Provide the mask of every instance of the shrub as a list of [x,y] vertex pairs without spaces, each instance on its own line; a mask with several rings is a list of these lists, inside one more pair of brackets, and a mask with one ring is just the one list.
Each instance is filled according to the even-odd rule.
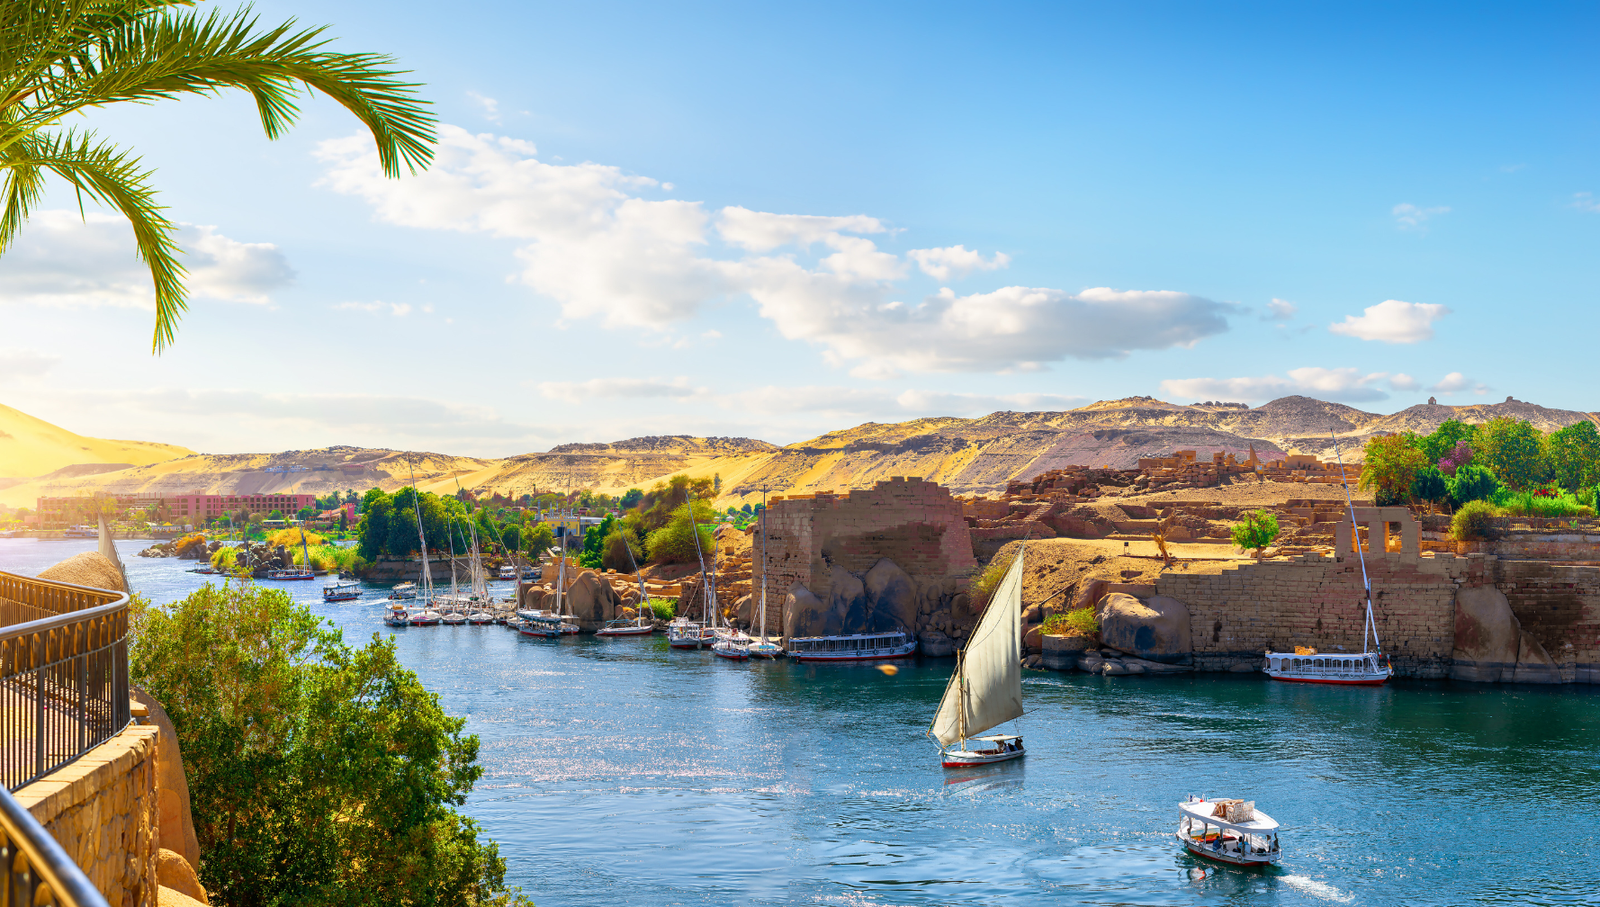
[[1489,499],[1500,490],[1500,483],[1489,469],[1475,464],[1467,464],[1457,468],[1455,475],[1447,481],[1450,501],[1458,507],[1471,501]]
[[1258,558],[1264,553],[1264,549],[1278,536],[1280,529],[1276,516],[1269,511],[1255,510],[1245,514],[1242,522],[1236,524],[1229,529],[1233,544],[1243,550],[1254,550]]
[[662,598],[653,598],[645,602],[657,620],[670,621],[675,617],[676,601],[672,599]]
[[1592,515],[1593,509],[1583,503],[1575,496],[1559,488],[1544,487],[1516,493],[1503,488],[1491,499],[1501,514],[1506,516],[1554,518]]
[[1489,521],[1500,515],[1498,508],[1488,501],[1477,500],[1464,503],[1451,518],[1450,537],[1457,541],[1479,541],[1490,537],[1493,533],[1493,529]]
[[1094,637],[1100,632],[1100,625],[1093,606],[1051,615],[1044,622],[1042,632],[1048,635],[1072,635]]
[[267,535],[266,541],[269,545],[298,548],[301,546],[303,533],[306,546],[317,546],[327,544],[327,538],[316,533],[304,531],[296,527],[292,527],[274,531]]
[[[683,504],[673,510],[665,525],[648,534],[645,546],[653,563],[694,563],[697,559],[695,534],[691,529],[690,504]],[[707,502],[698,499],[693,502],[694,513],[693,520],[699,536],[699,551],[710,557],[714,551],[712,527],[716,520],[716,513]]]
[[1015,552],[1008,554],[999,554],[981,571],[971,581],[968,589],[972,609],[980,614],[987,604],[998,585],[1010,568]]

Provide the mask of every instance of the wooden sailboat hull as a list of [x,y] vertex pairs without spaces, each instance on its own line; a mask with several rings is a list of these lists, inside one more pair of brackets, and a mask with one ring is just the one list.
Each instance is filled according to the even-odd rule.
[[1025,750],[991,753],[957,752],[945,751],[941,753],[941,765],[946,768],[959,768],[1000,763],[1021,758],[1027,754]]
[[602,637],[632,637],[653,635],[654,631],[654,626],[640,627],[604,628],[596,631],[595,635]]
[[713,648],[713,654],[724,659],[739,661],[744,661],[750,658],[748,651],[736,649],[731,650],[727,649],[719,649]]

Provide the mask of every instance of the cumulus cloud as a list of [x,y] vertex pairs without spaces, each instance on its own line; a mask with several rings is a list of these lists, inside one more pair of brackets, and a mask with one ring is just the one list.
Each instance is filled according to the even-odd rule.
[[596,378],[581,382],[541,382],[536,386],[541,395],[549,399],[577,403],[596,398],[686,398],[707,394],[706,388],[691,387],[687,378],[681,376],[670,380],[658,378]]
[[1248,401],[1261,401],[1288,395],[1303,395],[1341,402],[1367,402],[1385,399],[1389,396],[1379,385],[1386,383],[1395,390],[1406,390],[1416,382],[1408,376],[1380,372],[1364,373],[1354,368],[1336,368],[1304,367],[1286,371],[1285,376],[1269,375],[1253,377],[1173,379],[1164,380],[1160,386],[1165,394],[1178,399],[1218,399]]
[[699,202],[649,197],[666,190],[665,184],[600,164],[557,165],[539,161],[531,143],[443,126],[435,162],[426,173],[400,181],[383,179],[368,139],[359,137],[322,143],[317,154],[329,168],[319,185],[368,200],[381,221],[422,228],[481,232],[518,240],[519,281],[559,304],[566,318],[596,318],[607,327],[671,328],[717,300],[747,295],[785,337],[820,344],[828,360],[840,366],[857,359],[857,374],[891,375],[901,371],[1001,371],[1036,368],[1065,358],[1104,359],[1137,350],[1184,346],[1227,329],[1229,306],[1182,292],[1091,289],[1076,293],[1050,288],[1009,287],[959,297],[948,290],[914,303],[901,300],[896,285],[914,264],[931,274],[998,268],[1008,260],[1000,252],[987,259],[960,246],[914,251],[904,258],[881,248],[874,238],[891,232],[883,222],[867,215],[823,216],[764,212],[733,206],[710,212]]
[[975,271],[988,271],[1007,267],[1010,262],[1009,256],[999,251],[987,260],[978,252],[966,249],[963,244],[949,247],[911,250],[906,254],[923,272],[942,282],[954,278],[959,279]]
[[1428,207],[1426,208],[1407,203],[1396,204],[1390,211],[1400,229],[1423,230],[1426,221],[1436,216],[1451,212],[1451,208],[1447,206]]
[[1462,373],[1458,371],[1449,373],[1437,383],[1429,387],[1428,390],[1439,393],[1450,395],[1468,391],[1476,395],[1482,395],[1487,393],[1489,389],[1486,385],[1468,378]]
[[1397,373],[1389,379],[1390,386],[1397,391],[1412,391],[1416,390],[1420,387],[1420,383],[1412,376],[1402,373]]
[[1433,322],[1450,313],[1451,309],[1439,304],[1420,304],[1391,299],[1365,309],[1361,316],[1347,315],[1342,323],[1329,325],[1330,332],[1365,340],[1409,344],[1431,339],[1434,333]]
[[1297,313],[1298,309],[1296,305],[1289,301],[1277,298],[1273,298],[1267,305],[1267,313],[1263,320],[1284,322],[1292,319]]
[[498,101],[494,98],[487,96],[475,91],[468,90],[466,93],[469,99],[480,108],[486,120],[492,123],[498,124],[502,121],[498,108]]
[[[154,290],[148,270],[138,258],[130,224],[122,217],[96,213],[81,216],[75,211],[47,210],[36,212],[22,228],[0,271],[0,302],[59,307],[113,306],[154,309]],[[291,284],[295,274],[284,255],[272,244],[239,242],[218,232],[215,226],[181,224],[177,237],[188,273],[186,281],[191,298],[262,304],[270,302],[270,293]]]
[[61,361],[61,357],[32,350],[9,348],[0,348],[0,381],[36,378],[42,376]]

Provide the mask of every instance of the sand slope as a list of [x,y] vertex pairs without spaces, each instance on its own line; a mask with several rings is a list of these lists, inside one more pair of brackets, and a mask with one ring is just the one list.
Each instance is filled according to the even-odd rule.
[[153,442],[100,439],[82,436],[7,406],[0,405],[0,477],[22,478],[42,476],[67,467],[83,464],[113,464],[146,465],[192,454],[191,450],[178,446]]

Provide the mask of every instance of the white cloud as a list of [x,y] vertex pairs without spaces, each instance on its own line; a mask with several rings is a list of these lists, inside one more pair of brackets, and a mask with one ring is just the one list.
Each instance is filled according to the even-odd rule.
[[[389,314],[395,317],[404,317],[412,311],[412,305],[404,303],[387,303],[380,301],[374,301],[369,303],[351,302],[343,302],[335,306],[335,309],[364,311],[374,313],[381,312],[386,306],[389,310]],[[424,311],[431,312],[431,307],[425,306]]]
[[1377,372],[1363,374],[1356,368],[1337,368],[1303,367],[1290,370],[1283,377],[1272,375],[1255,377],[1168,379],[1161,383],[1162,391],[1175,399],[1218,399],[1236,401],[1261,401],[1288,395],[1303,395],[1341,402],[1367,402],[1385,399],[1389,396],[1378,385],[1386,382],[1396,390],[1405,390],[1407,382],[1415,383],[1409,376]]
[[1390,211],[1400,229],[1422,230],[1426,221],[1436,216],[1451,212],[1451,207],[1443,206],[1423,208],[1409,203],[1402,203],[1394,206]]
[[883,250],[869,237],[891,232],[880,220],[865,215],[819,216],[759,212],[736,206],[709,213],[699,202],[644,198],[637,193],[663,188],[657,181],[598,164],[561,165],[541,162],[530,143],[442,126],[436,160],[426,173],[400,181],[383,179],[368,139],[358,137],[322,143],[318,153],[329,168],[320,185],[368,200],[381,221],[422,228],[480,232],[521,240],[519,281],[558,303],[565,318],[597,318],[606,327],[666,328],[729,296],[748,295],[785,337],[821,344],[829,361],[882,375],[904,370],[959,371],[1029,369],[1066,358],[1098,359],[1125,355],[1132,350],[1187,345],[1227,329],[1225,305],[1180,292],[1091,289],[1074,294],[1058,289],[1013,287],[958,297],[948,291],[912,304],[895,299],[895,282],[906,276],[913,261],[954,274],[962,267],[999,267],[1003,256],[985,259],[958,246],[905,258]]
[[491,123],[499,124],[501,120],[497,100],[475,91],[468,90],[466,93],[469,98],[482,109],[483,116]]
[[1422,304],[1393,300],[1386,301],[1366,308],[1362,316],[1346,315],[1344,322],[1330,325],[1329,330],[1333,333],[1371,341],[1381,341],[1387,343],[1415,343],[1433,338],[1433,322],[1450,313],[1451,309],[1439,304]]
[[1389,379],[1390,386],[1397,391],[1412,391],[1416,390],[1420,387],[1420,383],[1412,376],[1402,373],[1397,373]]
[[[130,224],[121,216],[60,210],[45,210],[34,213],[20,231],[12,248],[7,250],[0,271],[0,302],[55,307],[113,306],[154,309],[154,291],[149,271],[138,258]],[[191,298],[262,304],[270,302],[270,293],[291,284],[295,274],[284,256],[273,244],[240,242],[219,233],[214,226],[181,224],[177,237],[188,273],[186,283]]]
[[979,252],[966,249],[963,244],[949,247],[910,250],[907,254],[923,272],[942,282],[954,277],[959,279],[975,271],[989,271],[1007,267],[1011,260],[1004,252],[997,252],[989,259],[984,259]]
[[541,382],[536,386],[541,395],[548,399],[577,403],[596,398],[685,398],[704,395],[708,390],[690,386],[687,378],[681,376],[670,380],[655,378],[642,379],[628,378],[596,378],[581,382]]
[[61,361],[60,356],[41,353],[33,350],[9,348],[0,349],[0,381],[36,378],[42,376]]
[[1429,387],[1428,390],[1439,393],[1450,395],[1470,390],[1474,395],[1482,395],[1487,393],[1489,389],[1487,385],[1470,379],[1460,372],[1451,372],[1445,376],[1437,383]]
[[1263,320],[1278,321],[1286,321],[1292,319],[1297,313],[1298,309],[1296,305],[1289,301],[1277,298],[1273,298],[1267,305],[1267,314]]
[[1572,202],[1572,206],[1580,210],[1593,213],[1600,213],[1600,199],[1596,199],[1591,192],[1580,192],[1575,194]]

